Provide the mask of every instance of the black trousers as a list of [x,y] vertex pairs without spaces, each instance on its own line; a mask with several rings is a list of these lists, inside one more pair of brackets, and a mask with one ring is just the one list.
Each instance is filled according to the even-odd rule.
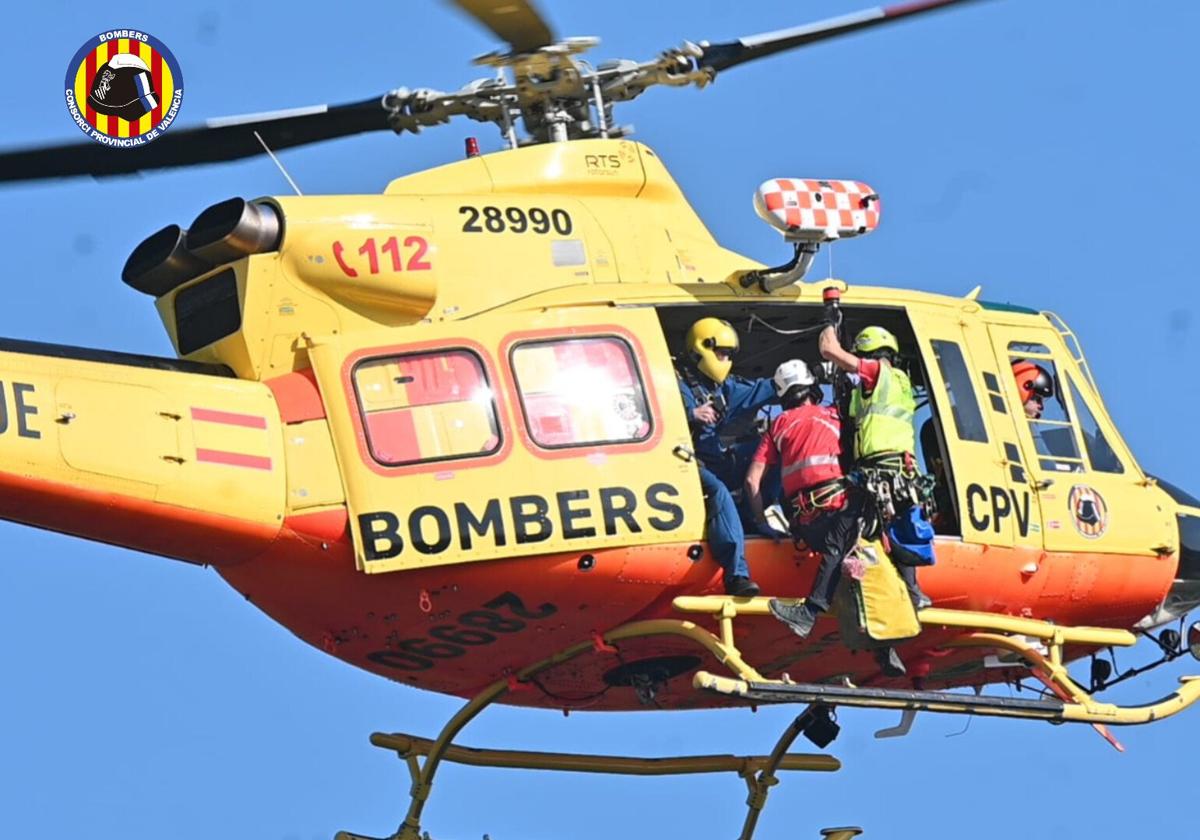
[[862,494],[853,490],[848,493],[847,503],[842,509],[824,514],[807,524],[797,526],[798,535],[813,550],[822,556],[810,595],[805,602],[820,613],[828,610],[841,577],[843,560],[856,545],[860,532],[864,498]]

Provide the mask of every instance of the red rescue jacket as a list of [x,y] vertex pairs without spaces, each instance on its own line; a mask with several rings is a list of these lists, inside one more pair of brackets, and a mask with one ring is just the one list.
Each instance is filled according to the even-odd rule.
[[798,491],[843,477],[840,461],[841,448],[841,421],[836,408],[830,406],[804,405],[784,412],[775,418],[756,452],[754,460],[770,465],[780,463],[783,488],[786,496],[791,499]]

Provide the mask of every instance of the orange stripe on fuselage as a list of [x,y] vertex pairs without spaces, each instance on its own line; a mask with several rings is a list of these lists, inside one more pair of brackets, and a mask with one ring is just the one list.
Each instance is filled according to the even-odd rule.
[[[595,550],[591,567],[582,571],[575,553],[508,559],[373,575],[357,571],[342,509],[287,518],[279,538],[255,560],[217,570],[229,583],[299,637],[357,667],[415,687],[467,697],[508,673],[631,620],[686,617],[715,633],[715,623],[705,616],[684,616],[671,608],[673,596],[719,594],[722,574],[708,553],[695,563],[686,556],[691,544]],[[976,546],[953,541],[938,541],[938,565],[919,571],[922,585],[942,607],[994,611],[1075,624],[1128,628],[1161,602],[1174,577],[1176,558],[1120,555],[1046,555],[1036,550]],[[843,673],[863,685],[879,679],[871,657],[852,653],[841,644],[835,620],[822,620],[807,643],[772,618],[738,618],[737,643],[747,660],[773,678],[785,671],[796,681],[812,682]],[[464,646],[461,657],[431,660],[427,670],[406,670],[395,666],[419,662],[390,646],[387,639],[426,639],[430,618],[419,606],[421,592],[431,593],[432,609],[450,625],[474,610],[471,623],[500,595],[513,592],[532,613],[551,603],[556,611],[543,621],[521,619],[523,630],[490,634],[487,644]],[[611,655],[589,654],[538,677],[548,691],[511,692],[499,702],[560,709],[568,697],[584,698],[578,707],[596,711],[641,708],[634,692],[626,687],[607,690],[604,675],[615,666]],[[930,687],[975,685],[1006,678],[1000,670],[981,667],[985,650],[949,649],[956,632],[933,628],[900,649],[912,673],[928,674]],[[789,545],[753,539],[746,546],[753,575],[767,593],[791,598],[805,595],[818,566],[815,554],[797,552]],[[696,654],[704,668],[724,674],[723,666],[686,641],[669,637],[621,642],[622,654],[627,660]],[[728,705],[722,698],[693,691],[686,676],[673,679],[657,699],[663,708],[701,708]],[[332,637],[330,628],[354,627],[357,632],[346,638]],[[512,611],[496,607],[496,613],[512,623]],[[1068,659],[1086,651],[1068,650]],[[377,655],[395,649],[395,657]]]

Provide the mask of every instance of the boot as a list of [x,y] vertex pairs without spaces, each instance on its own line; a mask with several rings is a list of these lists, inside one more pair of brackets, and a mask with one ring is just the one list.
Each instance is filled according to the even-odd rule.
[[753,581],[749,578],[744,576],[735,576],[725,580],[725,586],[726,594],[735,597],[757,597],[760,593],[760,587]]
[[911,601],[915,610],[920,611],[932,606],[932,600],[920,587],[917,579],[915,567],[901,565],[897,567],[905,584]]
[[917,586],[909,590],[909,595],[915,610],[920,611],[928,608],[932,606],[932,599]]
[[770,599],[769,604],[770,612],[779,620],[788,625],[796,635],[803,639],[808,637],[815,624],[817,613],[806,604],[786,604],[777,599]]
[[903,662],[894,648],[890,646],[883,648],[879,648],[874,651],[874,657],[884,676],[891,677],[899,677],[905,675],[906,669]]

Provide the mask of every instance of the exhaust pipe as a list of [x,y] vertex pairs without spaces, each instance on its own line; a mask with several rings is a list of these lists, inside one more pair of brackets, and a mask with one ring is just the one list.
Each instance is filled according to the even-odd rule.
[[241,198],[233,198],[214,205],[201,212],[192,223],[186,235],[186,248],[196,257],[213,265],[223,265],[253,254],[267,253],[277,249],[282,238],[282,219],[274,207],[268,204],[248,202]]
[[146,238],[136,247],[127,260],[122,272],[122,280],[128,285],[138,291],[157,298],[163,296],[184,283],[211,269],[213,264],[188,251],[186,245],[188,231],[172,223]]

